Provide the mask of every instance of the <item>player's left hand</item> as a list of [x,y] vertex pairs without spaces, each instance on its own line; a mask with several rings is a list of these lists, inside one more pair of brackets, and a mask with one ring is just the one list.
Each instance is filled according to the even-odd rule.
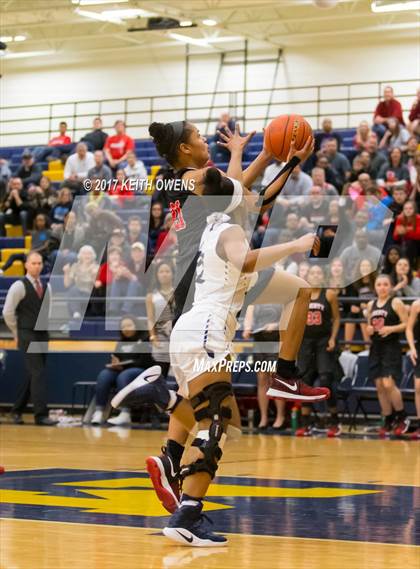
[[383,326],[378,332],[378,334],[382,337],[386,337],[392,333],[392,330],[390,326]]
[[329,338],[328,343],[326,350],[328,352],[332,352],[335,348],[335,340],[333,338]]
[[256,132],[257,131],[253,131],[243,136],[242,136],[240,132],[240,128],[238,123],[236,123],[234,134],[227,126],[224,131],[226,132],[218,131],[219,136],[221,137],[224,142],[217,141],[217,144],[230,150],[230,152],[237,151],[243,152],[243,151]]
[[303,148],[299,150],[296,149],[295,144],[295,140],[291,141],[289,153],[287,157],[287,162],[289,162],[294,155],[301,159],[301,163],[305,162],[314,152],[314,148],[315,142],[314,137],[310,136],[307,140]]

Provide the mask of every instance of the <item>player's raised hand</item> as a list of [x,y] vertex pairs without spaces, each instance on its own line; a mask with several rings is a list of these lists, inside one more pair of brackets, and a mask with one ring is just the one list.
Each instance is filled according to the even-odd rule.
[[290,145],[289,153],[287,158],[287,162],[289,162],[293,156],[297,156],[301,161],[303,163],[313,154],[315,142],[312,136],[307,139],[305,144],[303,148],[297,151],[295,144],[295,140],[293,139]]
[[243,152],[243,151],[256,132],[257,131],[253,131],[243,136],[242,136],[240,132],[240,128],[238,123],[236,123],[234,134],[228,127],[224,128],[225,132],[221,131],[217,131],[223,142],[219,141],[217,143],[218,145],[229,149],[231,153],[235,151]]
[[296,252],[304,253],[313,249],[315,254],[319,253],[320,242],[319,239],[315,233],[308,233],[299,238],[295,240]]

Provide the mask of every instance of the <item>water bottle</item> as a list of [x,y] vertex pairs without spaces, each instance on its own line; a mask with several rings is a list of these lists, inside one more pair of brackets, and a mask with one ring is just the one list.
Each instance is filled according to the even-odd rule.
[[291,414],[291,429],[293,433],[295,433],[299,426],[299,422],[300,408],[301,407],[296,404],[292,407]]

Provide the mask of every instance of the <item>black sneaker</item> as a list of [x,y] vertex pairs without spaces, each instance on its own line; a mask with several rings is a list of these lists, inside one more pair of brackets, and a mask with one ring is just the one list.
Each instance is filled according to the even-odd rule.
[[174,513],[180,505],[180,488],[179,467],[175,465],[174,461],[167,451],[166,447],[162,447],[162,454],[158,456],[151,456],[146,459],[146,467],[157,495],[164,508],[170,513]]
[[227,544],[227,539],[223,536],[213,533],[209,526],[212,522],[206,515],[201,513],[202,508],[202,504],[196,506],[182,505],[170,518],[168,526],[163,529],[163,534],[170,539],[182,545],[197,547],[219,547]]

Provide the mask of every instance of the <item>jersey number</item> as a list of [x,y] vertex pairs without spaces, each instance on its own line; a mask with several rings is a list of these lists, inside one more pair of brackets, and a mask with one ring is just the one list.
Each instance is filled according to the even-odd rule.
[[319,311],[310,311],[308,312],[307,321],[307,325],[310,326],[318,326],[322,325],[322,313]]

